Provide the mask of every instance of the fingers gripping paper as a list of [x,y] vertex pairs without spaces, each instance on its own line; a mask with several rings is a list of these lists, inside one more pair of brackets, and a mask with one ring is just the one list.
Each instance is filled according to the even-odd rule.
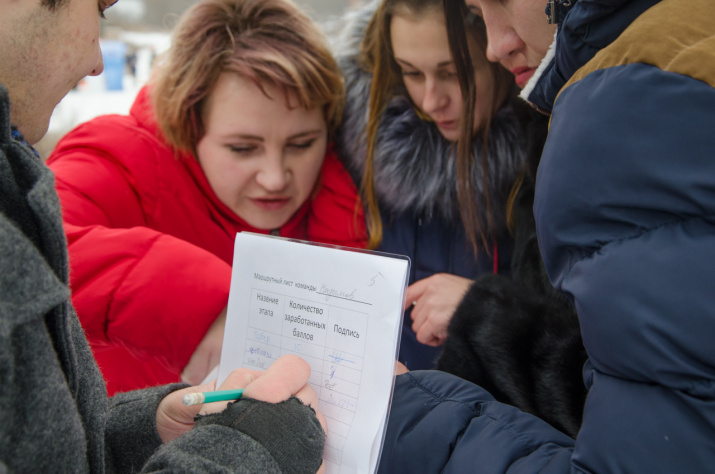
[[394,379],[394,364],[399,346],[404,293],[409,272],[409,261],[406,257],[328,246],[248,233],[239,233],[235,242],[234,261],[224,341],[218,375],[218,386],[234,368],[267,369],[273,361],[286,354],[296,354],[311,365],[310,385],[314,388],[320,400],[318,409],[325,415],[328,430],[324,458],[327,473],[372,473],[377,468]]

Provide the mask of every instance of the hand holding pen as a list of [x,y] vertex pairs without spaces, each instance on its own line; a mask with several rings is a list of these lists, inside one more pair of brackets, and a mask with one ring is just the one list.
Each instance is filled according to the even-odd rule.
[[[312,406],[324,430],[326,430],[325,420],[318,410],[318,396],[307,382],[310,375],[310,366],[298,356],[287,355],[280,358],[266,371],[259,371],[243,368],[233,371],[219,387],[221,391],[243,389],[242,396],[271,403],[277,403],[285,400],[294,395],[307,405]],[[197,414],[215,413],[223,410],[229,402],[225,401],[195,405],[187,405],[182,401],[186,395],[214,392],[215,381],[208,384],[191,387],[170,393],[161,402],[157,411],[157,429],[163,442],[169,442],[193,428],[194,418]]]

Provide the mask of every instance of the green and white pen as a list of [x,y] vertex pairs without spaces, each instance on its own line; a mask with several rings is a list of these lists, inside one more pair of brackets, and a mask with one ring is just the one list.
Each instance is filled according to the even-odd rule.
[[188,406],[206,403],[224,401],[230,401],[240,399],[243,393],[244,389],[237,389],[235,390],[228,390],[208,392],[191,393],[183,396],[183,403]]

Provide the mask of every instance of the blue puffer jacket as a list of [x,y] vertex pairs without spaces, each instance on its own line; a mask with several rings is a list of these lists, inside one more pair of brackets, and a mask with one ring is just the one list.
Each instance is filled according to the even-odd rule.
[[579,0],[560,25],[553,57],[528,98],[542,109],[553,111],[550,131],[537,176],[535,211],[540,246],[551,282],[575,301],[588,358],[584,373],[588,391],[582,427],[573,444],[541,421],[496,402],[473,385],[433,372],[415,372],[397,378],[381,467],[383,472],[665,472],[712,472],[715,465],[715,275],[715,105],[715,3],[711,0]]

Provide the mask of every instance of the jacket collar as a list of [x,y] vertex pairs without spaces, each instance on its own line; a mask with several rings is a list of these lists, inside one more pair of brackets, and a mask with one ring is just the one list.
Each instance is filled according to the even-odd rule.
[[522,99],[528,102],[540,110],[549,113],[551,109],[542,99],[543,94],[535,91],[542,91],[546,85],[547,81],[541,81],[542,77],[551,76],[549,72],[555,65],[554,57],[556,48],[557,34],[555,33],[553,41],[546,54],[533,76],[529,80],[519,95]]
[[[70,296],[66,285],[68,274],[66,244],[61,218],[61,213],[52,173],[33,152],[31,147],[13,136],[10,120],[8,93],[0,83],[0,254],[0,262],[4,263],[0,272],[0,287],[14,289],[3,295],[3,300],[0,304],[0,313],[10,315],[9,325],[22,322],[38,314],[44,314]],[[0,323],[0,334],[8,329],[8,319]]]
[[577,70],[587,63],[601,50],[609,45],[641,14],[662,0],[578,0],[558,26],[554,40],[549,51],[534,75],[521,93],[521,97],[543,112],[550,113],[557,95]]

